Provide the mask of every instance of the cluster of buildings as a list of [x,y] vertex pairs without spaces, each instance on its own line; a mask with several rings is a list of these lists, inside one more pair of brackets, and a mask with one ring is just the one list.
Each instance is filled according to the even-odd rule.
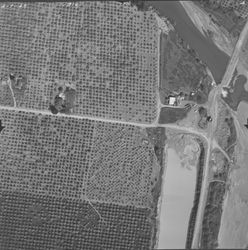
[[174,106],[179,106],[181,103],[185,98],[184,94],[181,91],[179,94],[171,95],[167,96],[165,99],[167,105]]
[[233,8],[236,14],[241,17],[243,18],[247,18],[248,14],[248,0],[210,0],[211,3],[216,5],[221,6],[225,8]]

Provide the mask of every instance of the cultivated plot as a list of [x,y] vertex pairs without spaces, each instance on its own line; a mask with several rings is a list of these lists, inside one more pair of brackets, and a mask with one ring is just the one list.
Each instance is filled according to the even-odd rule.
[[0,8],[0,78],[4,79],[8,73],[26,79],[28,83],[24,86],[13,86],[17,106],[38,109],[48,109],[60,87],[69,86],[76,90],[75,100],[70,110],[73,114],[149,123],[156,119],[157,105],[156,95],[158,63],[158,31],[157,22],[152,11],[143,12],[138,11],[133,7],[123,5],[117,2],[82,2],[68,5],[67,3],[41,3],[13,4],[11,8],[6,4]]
[[59,197],[68,197],[82,199],[88,198],[94,200],[149,207],[153,206],[153,189],[157,182],[162,165],[164,142],[154,148],[154,144],[149,138],[145,129],[129,125],[106,123],[80,119],[47,115],[41,115],[23,112],[1,110],[0,115],[4,128],[0,135],[0,171],[1,175],[0,190],[16,190],[39,194],[44,194]]

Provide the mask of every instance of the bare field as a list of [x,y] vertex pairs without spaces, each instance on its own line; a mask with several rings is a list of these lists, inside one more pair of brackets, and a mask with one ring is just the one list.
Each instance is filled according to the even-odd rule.
[[152,122],[156,117],[157,102],[156,97],[158,62],[158,29],[156,20],[151,11],[144,12],[138,11],[133,7],[125,6],[117,2],[82,2],[72,4],[64,3],[14,4],[11,8],[6,4],[1,4],[0,13],[0,79],[10,73],[27,78],[27,85],[24,92],[20,94],[17,89],[14,95],[19,95],[17,99],[17,106],[38,109],[48,109],[59,86],[64,85],[72,86],[76,91],[75,102],[71,112],[75,114],[148,123]]

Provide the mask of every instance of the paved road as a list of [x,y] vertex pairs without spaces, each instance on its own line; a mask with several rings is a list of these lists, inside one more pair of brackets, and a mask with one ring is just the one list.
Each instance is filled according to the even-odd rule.
[[247,21],[243,29],[235,46],[235,48],[232,55],[226,70],[221,82],[221,87],[226,87],[228,86],[237,65],[241,54],[243,45],[247,42],[248,27],[248,23]]
[[228,86],[232,78],[232,76],[238,63],[240,56],[242,52],[242,47],[247,40],[248,34],[248,20],[245,25],[235,46],[233,53],[223,77],[220,85],[216,87],[213,91],[213,95],[210,102],[211,103],[210,110],[211,115],[213,119],[213,122],[208,134],[208,148],[206,156],[206,161],[203,176],[203,180],[197,216],[196,220],[195,229],[192,245],[192,248],[199,248],[200,244],[200,238],[201,228],[206,200],[209,181],[209,162],[211,151],[213,148],[214,132],[217,125],[218,115],[218,107],[217,102],[220,97],[222,88]]

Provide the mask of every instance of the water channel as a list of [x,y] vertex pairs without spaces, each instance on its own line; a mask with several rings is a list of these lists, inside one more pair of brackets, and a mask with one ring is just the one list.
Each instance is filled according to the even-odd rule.
[[[168,156],[167,167],[163,179],[163,184],[161,200],[162,200],[160,214],[160,227],[158,245],[158,249],[166,249],[185,248],[189,219],[194,200],[196,179],[196,168],[192,168],[191,171],[182,167],[179,157],[173,148],[169,148],[167,152]],[[181,38],[188,43],[190,47],[196,51],[200,58],[209,68],[217,84],[220,83],[226,69],[230,57],[218,48],[210,38],[203,36],[201,32],[196,28],[179,1],[147,1],[146,4],[151,6],[156,9],[160,16],[167,17],[175,23],[175,27]]]
[[167,155],[167,167],[163,177],[162,197],[161,198],[162,200],[160,216],[160,229],[159,234],[158,249],[181,249],[185,248],[187,233],[188,226],[191,210],[193,205],[195,188],[196,178],[196,168],[189,169],[181,166],[181,162],[176,152],[173,148],[168,148]]
[[214,43],[210,38],[203,36],[201,32],[197,29],[191,20],[182,6],[179,1],[147,1],[146,3],[156,9],[161,16],[167,17],[175,21],[176,24],[175,27],[181,38],[185,40],[189,45],[193,49],[197,52],[201,60],[206,63],[212,74],[217,84],[220,82],[223,76],[229,60],[229,56],[220,50]]

